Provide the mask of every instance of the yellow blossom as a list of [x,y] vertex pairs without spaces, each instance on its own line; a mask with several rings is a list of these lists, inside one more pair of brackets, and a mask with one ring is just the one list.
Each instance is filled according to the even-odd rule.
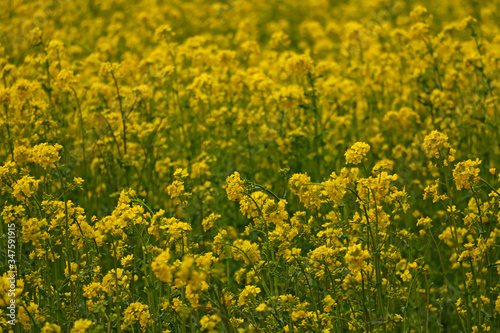
[[474,160],[476,161],[469,160],[462,162],[457,163],[453,171],[453,177],[458,190],[471,188],[471,186],[479,181],[479,169],[477,166],[482,162],[478,159]]
[[168,262],[171,258],[169,249],[163,251],[160,255],[155,258],[151,265],[154,273],[157,278],[162,281],[168,283],[172,282],[173,276],[173,272],[176,268],[169,266]]
[[19,201],[23,201],[27,198],[31,197],[35,191],[37,191],[40,180],[37,180],[33,177],[29,176],[25,176],[22,178],[14,184],[13,189],[13,194],[16,198]]
[[71,328],[71,333],[85,333],[89,327],[90,328],[93,324],[93,322],[87,319],[79,319],[75,321],[75,322],[72,329]]
[[355,164],[355,165],[359,164],[370,150],[370,146],[366,143],[362,142],[358,142],[354,144],[346,151],[345,156],[347,165],[348,164]]
[[226,192],[229,199],[229,200],[233,201],[237,201],[242,199],[243,198],[244,190],[243,185],[244,183],[242,179],[241,181],[240,175],[238,172],[234,172],[232,175],[227,178],[226,183]]
[[240,293],[238,301],[238,305],[241,306],[245,306],[250,300],[251,296],[255,297],[261,292],[261,288],[251,285],[247,285],[241,293]]
[[150,314],[148,305],[143,304],[139,302],[135,302],[130,304],[125,311],[123,315],[123,322],[120,328],[123,330],[135,323],[138,323],[142,332],[145,332],[147,327],[151,325],[153,321]]

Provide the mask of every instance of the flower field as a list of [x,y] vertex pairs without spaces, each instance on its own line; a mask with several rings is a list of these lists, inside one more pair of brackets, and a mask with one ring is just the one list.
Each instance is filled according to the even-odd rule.
[[309,332],[500,332],[500,181],[500,39],[500,1],[316,0],[141,0],[35,1],[1,0],[0,21],[0,332],[80,333]]

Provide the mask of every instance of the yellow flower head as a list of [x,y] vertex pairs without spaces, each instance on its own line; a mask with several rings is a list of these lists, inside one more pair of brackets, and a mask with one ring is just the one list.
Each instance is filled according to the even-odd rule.
[[448,136],[438,131],[434,130],[428,135],[424,139],[423,145],[422,146],[426,153],[429,158],[434,158],[438,159],[441,157],[445,158],[444,153],[446,152],[442,149],[449,149],[449,155],[447,158],[447,162],[454,162],[454,157],[455,149],[451,148],[450,144],[448,142]]
[[18,201],[22,201],[29,197],[31,197],[35,191],[37,191],[40,180],[37,180],[33,177],[29,176],[25,176],[19,180],[13,187],[13,194],[16,198]]
[[346,162],[348,164],[355,164],[355,165],[359,164],[370,150],[370,146],[367,143],[363,142],[358,142],[354,144],[345,152]]
[[61,157],[58,152],[63,148],[60,144],[50,145],[47,143],[43,143],[38,145],[37,145],[27,151],[28,153],[28,160],[41,166],[46,170],[49,166],[54,169],[53,163],[57,162]]
[[244,182],[240,177],[240,175],[238,172],[234,172],[234,174],[233,174],[227,178],[226,183],[226,192],[229,199],[229,200],[234,201],[238,201],[242,199],[244,194],[244,190],[243,186]]
[[29,31],[29,35],[28,36],[29,40],[32,45],[39,45],[41,42],[42,44],[42,35],[43,35],[42,31],[39,27],[35,27],[35,28]]
[[333,307],[335,307],[337,303],[330,295],[327,295],[323,300],[323,301],[325,305],[324,310],[325,308],[325,312],[331,312]]
[[159,41],[164,40],[162,39],[167,39],[167,41],[170,36],[175,36],[175,32],[173,31],[172,30],[171,26],[167,24],[166,24],[158,27],[155,31],[154,36],[154,40]]
[[152,324],[151,314],[150,314],[148,305],[143,304],[139,302],[136,302],[129,305],[129,306],[125,311],[123,317],[123,322],[120,328],[123,330],[137,322],[140,326],[141,332],[145,332],[147,327]]
[[151,265],[154,273],[157,278],[162,281],[168,283],[172,282],[173,276],[173,272],[176,268],[168,265],[168,261],[171,259],[169,248],[155,258]]
[[221,320],[221,319],[218,315],[214,314],[212,315],[204,315],[200,320],[201,329],[204,330],[208,330],[208,332],[219,332],[216,330],[214,330],[216,326]]
[[202,222],[202,226],[205,233],[206,232],[214,225],[215,221],[216,221],[222,217],[220,216],[222,215],[218,214],[211,213],[208,217],[204,218]]
[[46,322],[43,328],[42,329],[42,333],[59,333],[61,332],[61,328],[59,325],[55,324],[53,324]]
[[75,322],[73,328],[71,329],[71,333],[85,333],[89,327],[93,324],[92,321],[91,321],[87,319],[80,319],[76,321]]
[[105,77],[112,76],[110,75],[116,76],[121,69],[121,68],[120,64],[116,63],[112,63],[107,62],[103,63],[102,63],[100,68],[99,75],[100,76]]
[[255,297],[256,296],[261,292],[261,288],[251,285],[247,285],[244,290],[240,293],[238,301],[238,305],[240,306],[244,306],[248,303],[251,296]]
[[477,158],[476,161],[468,160],[463,162],[457,163],[453,172],[453,177],[458,190],[461,190],[462,188],[469,189],[475,183],[479,181],[479,169],[477,166],[482,162]]
[[354,272],[357,272],[362,269],[365,268],[366,264],[365,260],[372,258],[368,250],[363,250],[360,243],[350,246],[345,256],[346,261],[350,270]]

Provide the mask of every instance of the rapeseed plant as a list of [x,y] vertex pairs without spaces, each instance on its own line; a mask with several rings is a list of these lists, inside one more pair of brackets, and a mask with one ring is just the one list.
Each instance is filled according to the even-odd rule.
[[9,2],[0,16],[0,158],[0,332],[326,332],[500,332],[500,197],[497,173],[499,162],[499,1],[443,0],[438,4],[425,0],[416,5],[406,1],[249,1],[225,2],[172,0],[167,2],[114,0],[82,2]]

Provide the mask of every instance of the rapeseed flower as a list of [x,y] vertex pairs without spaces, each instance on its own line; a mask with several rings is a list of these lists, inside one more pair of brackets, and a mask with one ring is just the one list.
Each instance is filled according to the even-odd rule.
[[150,314],[148,305],[143,304],[138,302],[136,302],[129,305],[123,314],[124,320],[123,324],[121,325],[121,329],[125,329],[133,324],[137,322],[140,326],[141,332],[145,332],[147,327],[152,324],[151,314]]
[[[495,167],[500,154],[496,140],[499,122],[498,1],[453,4],[448,0],[438,7],[425,0],[415,7],[407,1],[238,1],[229,3],[200,0],[144,1],[98,1],[87,7],[67,0],[47,9],[35,0],[9,7],[1,22],[0,73],[0,141],[0,198],[3,205],[0,220],[0,268],[16,271],[0,278],[0,304],[16,299],[17,323],[22,329],[48,332],[103,332],[111,327],[126,332],[228,331],[249,332],[440,331],[487,332],[498,327],[500,285],[491,276],[500,270],[498,212],[500,198]],[[9,329],[7,307],[0,314],[0,331]]]
[[479,181],[479,174],[480,170],[477,166],[481,164],[481,160],[477,159],[475,161],[469,160],[462,162],[457,163],[453,171],[453,176],[456,186],[458,190],[464,189],[468,189],[472,186]]
[[77,320],[76,320],[71,330],[71,333],[83,333],[87,332],[87,329],[91,327],[93,324],[93,322],[87,319],[79,319]]
[[245,192],[243,186],[244,183],[242,179],[241,181],[240,175],[237,171],[230,176],[226,179],[226,192],[229,199],[229,200],[234,201],[238,201],[242,199]]
[[358,142],[354,144],[346,151],[345,156],[347,165],[348,164],[354,164],[356,165],[362,162],[363,159],[370,150],[370,146],[367,143],[363,142]]

